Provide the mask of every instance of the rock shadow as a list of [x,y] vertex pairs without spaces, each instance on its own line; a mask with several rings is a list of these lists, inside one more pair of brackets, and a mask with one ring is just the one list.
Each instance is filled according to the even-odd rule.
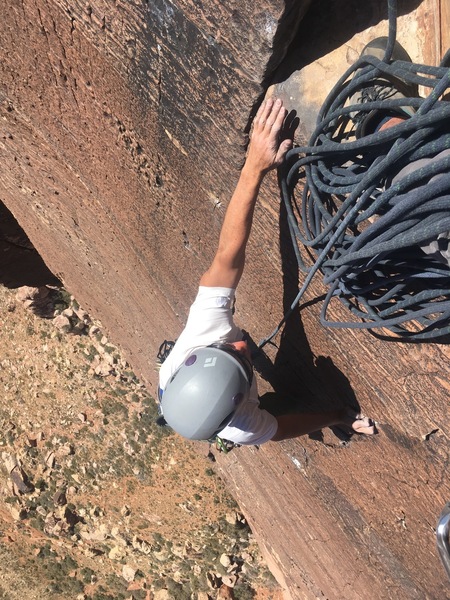
[[[285,58],[276,70],[267,79],[267,85],[283,82],[295,71],[299,70],[331,52],[346,43],[356,34],[362,32],[388,18],[388,9],[386,1],[374,0],[367,0],[363,2],[359,0],[314,0],[298,27],[297,32],[286,54]],[[397,11],[398,15],[408,14],[418,7],[424,0],[399,0],[397,4]],[[383,35],[388,35],[388,26]]]
[[[288,319],[281,334],[275,359],[273,364],[263,350],[253,347],[255,368],[271,385],[274,391],[263,395],[261,399],[261,407],[276,415],[307,412],[323,412],[351,406],[358,412],[360,407],[354,392],[347,377],[334,364],[332,357],[314,354],[310,345],[303,326],[300,309],[296,308]],[[290,238],[287,213],[283,203],[281,203],[279,229],[283,279],[283,311],[287,312],[298,292],[299,286],[299,272],[294,248]],[[337,427],[332,429],[341,440],[348,440],[350,436],[346,432]],[[324,298],[320,297],[307,304],[314,303]],[[322,439],[314,435],[310,435],[316,439]]]
[[4,204],[0,202],[0,284],[12,289],[24,286],[39,287],[47,285],[60,286],[61,282],[48,268],[41,257],[28,238],[26,234],[12,214]]

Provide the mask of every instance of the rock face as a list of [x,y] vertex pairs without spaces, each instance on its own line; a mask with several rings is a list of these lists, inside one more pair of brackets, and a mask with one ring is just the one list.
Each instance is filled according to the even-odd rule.
[[[124,1],[25,0],[0,7],[1,70],[0,105],[0,197],[14,214],[46,262],[89,312],[102,320],[114,342],[121,345],[134,369],[155,389],[154,359],[161,340],[177,338],[200,277],[212,257],[226,204],[232,192],[244,154],[245,133],[253,110],[273,69],[281,60],[308,4],[299,0],[266,2]],[[448,434],[449,346],[392,344],[375,339],[367,332],[324,330],[318,324],[319,305],[314,304],[291,319],[276,347],[267,350],[274,367],[262,366],[266,378],[277,391],[302,393],[302,410],[318,410],[345,401],[358,401],[379,423],[380,435],[371,440],[351,440],[338,431],[300,440],[235,451],[217,461],[273,562],[273,567],[295,598],[359,599],[445,597],[448,583],[435,550],[434,529],[439,512],[450,495],[446,471],[449,459]],[[239,290],[237,319],[257,340],[269,332],[294,297],[299,276],[287,241],[285,215],[279,213],[275,175],[263,188],[248,254],[248,266]],[[310,290],[309,300],[324,293],[319,281]],[[339,43],[349,43],[350,34],[345,31]],[[334,308],[336,319],[344,309],[339,304]],[[330,21],[328,28],[343,26]]]
[[[175,336],[215,243],[223,212],[243,159],[245,131],[253,104],[259,99],[267,69],[281,60],[307,2],[235,3],[231,4],[197,2],[131,2],[29,2],[1,8],[2,64],[1,68],[2,166],[1,197],[30,237],[50,268],[94,314],[104,313],[106,326],[113,329],[146,379],[153,380],[153,351],[164,336]],[[190,273],[189,279],[180,280],[180,273]]]

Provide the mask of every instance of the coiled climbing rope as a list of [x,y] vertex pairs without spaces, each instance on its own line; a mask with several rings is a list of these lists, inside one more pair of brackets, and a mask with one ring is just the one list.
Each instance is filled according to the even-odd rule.
[[[382,60],[365,54],[341,77],[322,106],[308,146],[290,150],[280,173],[282,200],[286,209],[290,234],[300,270],[306,273],[305,280],[291,306],[276,329],[258,344],[261,348],[272,339],[299,304],[313,277],[321,270],[328,290],[321,311],[321,324],[331,327],[364,328],[385,339],[422,340],[441,338],[450,334],[450,259],[444,260],[445,252],[426,253],[423,249],[431,244],[439,250],[450,243],[450,152],[442,152],[450,148],[450,102],[443,97],[450,87],[449,51],[438,68],[392,59],[396,37],[396,1],[388,0],[389,32],[385,54]],[[350,106],[348,101],[360,90],[380,78],[391,81],[400,80],[408,85],[425,86],[431,90],[428,97],[388,98]],[[376,110],[391,114],[406,106],[412,107],[414,115],[391,128],[355,139],[354,115]],[[350,311],[348,321],[329,321],[328,310],[333,298],[338,298]],[[418,167],[398,180],[393,179],[401,170],[414,162]],[[300,246],[314,259],[314,266],[306,266]]]

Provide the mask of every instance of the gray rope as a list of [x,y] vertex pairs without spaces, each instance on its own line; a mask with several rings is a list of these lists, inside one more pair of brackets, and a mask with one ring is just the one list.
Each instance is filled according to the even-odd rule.
[[[394,50],[396,30],[396,1],[388,0],[389,20],[389,37],[383,61],[369,55],[362,56],[339,80],[325,101],[319,113],[316,127],[308,146],[291,149],[280,171],[281,197],[287,212],[288,226],[299,268],[306,276],[302,286],[277,328],[258,344],[261,348],[274,337],[301,301],[314,276],[321,270],[328,289],[321,311],[321,323],[326,326],[366,329],[385,339],[421,340],[438,339],[450,334],[450,265],[434,254],[426,254],[422,248],[446,235],[450,228],[450,155],[428,162],[394,183],[393,179],[403,168],[415,161],[433,158],[450,147],[450,102],[442,98],[450,86],[450,69],[443,66],[450,57],[448,52],[438,68],[391,59]],[[357,91],[380,79],[399,80],[408,84],[425,85],[432,90],[427,98],[385,99],[348,106],[349,100]],[[413,116],[391,128],[355,139],[352,115],[378,110],[389,115],[396,114],[404,105],[416,110]],[[332,298],[338,298],[349,310],[353,318],[346,321],[329,321],[327,314]],[[313,266],[306,266],[300,250],[302,244],[316,257]],[[297,187],[303,186],[299,199]]]

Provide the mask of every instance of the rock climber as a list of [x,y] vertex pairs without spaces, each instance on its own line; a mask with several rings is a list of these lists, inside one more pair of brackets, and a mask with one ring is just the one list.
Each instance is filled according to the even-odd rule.
[[281,136],[287,112],[281,100],[269,98],[262,103],[253,121],[253,129],[246,159],[235,190],[226,212],[220,235],[217,252],[210,266],[201,278],[197,296],[191,307],[186,325],[171,352],[162,365],[160,371],[160,400],[164,419],[170,427],[186,438],[205,440],[212,439],[216,436],[240,445],[250,444],[257,445],[270,441],[278,441],[303,435],[334,425],[344,425],[361,434],[372,434],[376,431],[373,421],[349,409],[318,413],[286,414],[276,417],[260,407],[250,352],[241,330],[233,321],[232,307],[236,290],[244,270],[246,245],[251,231],[254,210],[261,184],[266,174],[280,165],[293,142]]

